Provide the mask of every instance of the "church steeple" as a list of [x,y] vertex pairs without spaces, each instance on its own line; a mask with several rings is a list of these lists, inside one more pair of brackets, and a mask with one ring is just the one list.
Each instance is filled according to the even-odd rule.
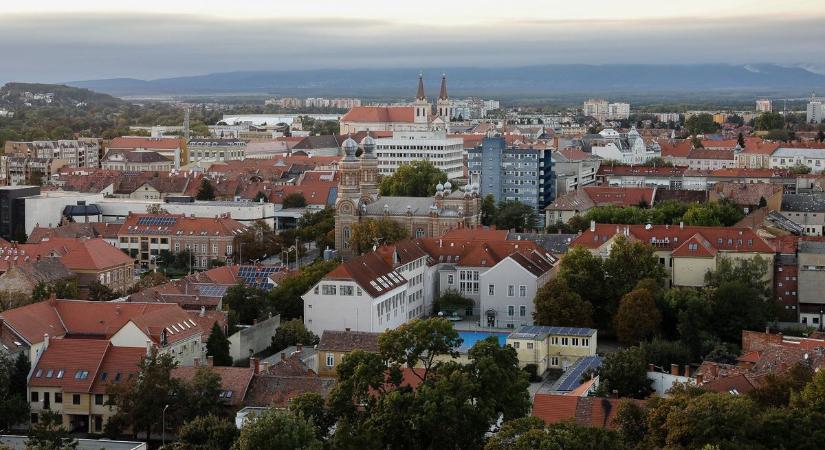
[[446,74],[443,74],[442,77],[440,89],[439,100],[447,100],[448,98],[446,82]]
[[423,74],[419,72],[418,83],[418,88],[417,93],[416,100],[426,100],[424,88],[423,78]]

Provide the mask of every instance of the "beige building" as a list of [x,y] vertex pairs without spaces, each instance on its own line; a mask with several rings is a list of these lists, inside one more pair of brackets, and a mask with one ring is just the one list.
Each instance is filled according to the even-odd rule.
[[324,331],[317,346],[317,351],[318,357],[316,358],[318,366],[316,369],[317,374],[322,377],[337,377],[337,366],[344,358],[347,355],[354,350],[361,350],[372,353],[377,353],[379,350],[378,340],[380,333],[354,331],[348,329],[341,331],[328,330]]
[[507,344],[516,350],[520,367],[524,367],[529,364],[535,364],[539,375],[552,368],[566,370],[581,358],[596,355],[598,330],[587,328],[540,326],[523,326],[507,337]]

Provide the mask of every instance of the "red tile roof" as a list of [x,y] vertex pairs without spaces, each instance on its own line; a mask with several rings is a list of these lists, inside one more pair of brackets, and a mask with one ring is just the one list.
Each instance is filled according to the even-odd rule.
[[734,161],[734,152],[731,150],[717,150],[700,148],[691,150],[687,156],[688,159],[704,159],[721,160],[725,160]]
[[[247,228],[244,225],[230,217],[223,216],[214,218],[188,216],[180,214],[160,214],[156,215],[141,213],[130,213],[122,225],[118,235],[138,234],[179,235],[200,235],[204,233],[209,236],[233,237]],[[149,219],[166,219],[170,221],[170,225],[145,225],[141,222]]]
[[603,176],[658,176],[681,177],[688,168],[683,166],[658,166],[654,167],[642,166],[620,165],[613,165],[601,164],[598,170],[598,175]]
[[79,239],[56,237],[29,244],[9,244],[0,246],[0,271],[6,271],[11,264],[19,264],[40,257],[57,257],[68,268],[73,271],[99,271],[134,263],[134,260],[124,253],[102,239],[91,239],[83,238]]
[[[621,399],[593,397],[586,397],[558,394],[547,394],[537,393],[534,398],[532,411],[532,415],[543,420],[548,424],[566,421],[572,421],[580,425],[604,428],[615,428],[614,419]],[[642,406],[643,402],[633,400]]]
[[245,367],[216,367],[200,365],[201,366],[179,366],[173,369],[171,377],[187,381],[192,381],[199,370],[210,370],[219,376],[221,380],[222,399],[224,403],[233,406],[237,406],[242,405],[245,398],[254,374],[254,369]]
[[414,107],[410,106],[393,106],[389,107],[379,106],[358,106],[350,109],[345,115],[341,117],[340,122],[385,123],[397,122],[408,123],[414,122]]
[[579,245],[593,249],[598,248],[616,234],[624,233],[625,228],[630,237],[646,243],[653,243],[657,250],[667,250],[674,251],[683,245],[690,238],[698,235],[705,240],[717,251],[728,251],[774,253],[773,247],[755,232],[748,228],[687,226],[681,227],[677,225],[670,226],[664,225],[626,225],[596,224],[594,232],[589,228],[571,242],[571,246]]
[[599,187],[594,186],[582,188],[584,191],[597,206],[613,205],[618,206],[636,206],[642,203],[649,205],[653,204],[655,189],[646,187]]
[[757,178],[793,177],[787,169],[750,168],[738,167],[733,167],[731,168],[726,168],[716,169],[710,172],[709,176],[720,177],[732,177]]

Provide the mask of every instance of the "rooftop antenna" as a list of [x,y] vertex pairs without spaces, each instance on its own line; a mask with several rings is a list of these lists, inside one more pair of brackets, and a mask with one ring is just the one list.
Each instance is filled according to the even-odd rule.
[[185,139],[188,141],[190,138],[190,107],[186,105],[184,112],[183,130]]

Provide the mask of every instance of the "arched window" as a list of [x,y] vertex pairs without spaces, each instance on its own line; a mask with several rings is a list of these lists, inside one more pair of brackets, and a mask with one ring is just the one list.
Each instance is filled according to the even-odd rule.
[[416,238],[424,238],[425,236],[425,230],[422,228],[418,228],[416,231]]
[[349,248],[349,243],[351,235],[351,231],[349,226],[343,228],[342,235],[344,248]]

